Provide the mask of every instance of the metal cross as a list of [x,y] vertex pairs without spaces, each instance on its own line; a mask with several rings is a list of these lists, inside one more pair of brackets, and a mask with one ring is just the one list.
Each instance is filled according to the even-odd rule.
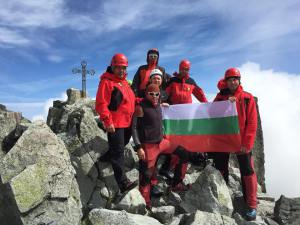
[[86,76],[87,74],[94,75],[95,73],[96,72],[92,69],[88,70],[86,69],[87,63],[87,62],[83,60],[82,62],[81,60],[81,69],[77,68],[73,68],[72,70],[73,74],[81,73],[82,75],[82,93],[81,91],[82,98],[86,98]]

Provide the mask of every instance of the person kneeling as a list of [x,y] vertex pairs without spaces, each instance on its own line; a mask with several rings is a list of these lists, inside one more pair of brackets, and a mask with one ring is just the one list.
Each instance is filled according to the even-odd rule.
[[178,155],[180,159],[187,160],[189,154],[185,149],[180,146],[172,144],[169,140],[163,138],[162,113],[159,102],[160,90],[158,86],[154,84],[147,85],[145,97],[137,107],[136,107],[133,119],[132,130],[132,135],[137,153],[140,160],[140,167],[139,176],[140,178],[139,189],[141,193],[145,200],[147,208],[151,210],[151,199],[150,195],[151,187],[151,179],[155,174],[155,166],[157,158],[160,153],[172,153]]

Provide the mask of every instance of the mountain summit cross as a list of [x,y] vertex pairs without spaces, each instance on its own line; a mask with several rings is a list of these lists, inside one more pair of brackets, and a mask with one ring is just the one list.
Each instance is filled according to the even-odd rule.
[[82,62],[81,60],[81,69],[77,68],[73,68],[72,71],[73,74],[76,74],[81,73],[82,75],[82,90],[81,92],[82,98],[86,98],[86,76],[87,74],[94,75],[95,73],[96,72],[92,69],[88,70],[86,69],[87,63],[87,62],[83,60]]

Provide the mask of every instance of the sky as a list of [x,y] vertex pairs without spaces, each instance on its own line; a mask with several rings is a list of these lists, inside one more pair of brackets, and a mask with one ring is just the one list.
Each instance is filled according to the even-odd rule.
[[299,18],[300,0],[274,0],[248,1],[232,0],[224,1],[218,0],[144,1],[115,0],[105,1],[87,0],[83,1],[61,0],[9,0],[0,0],[0,103],[15,111],[21,111],[25,117],[32,120],[46,118],[53,100],[66,98],[65,90],[71,87],[81,89],[81,75],[71,73],[73,68],[79,68],[81,60],[86,60],[88,69],[94,69],[96,74],[87,78],[87,89],[89,97],[94,98],[98,87],[99,77],[104,71],[115,53],[123,53],[129,58],[128,78],[132,79],[138,67],[146,62],[147,49],[158,48],[160,52],[160,63],[170,75],[177,70],[180,60],[185,58],[191,61],[191,75],[208,96],[214,96],[217,92],[216,84],[228,67],[239,67],[242,74],[242,83],[246,90],[258,97],[264,134],[266,161],[266,178],[267,190],[270,195],[277,197],[283,194],[289,197],[300,197],[300,180],[295,177],[300,170],[300,146],[298,141],[300,137],[300,106],[298,97],[300,93],[300,63],[298,62],[300,50],[300,22]]

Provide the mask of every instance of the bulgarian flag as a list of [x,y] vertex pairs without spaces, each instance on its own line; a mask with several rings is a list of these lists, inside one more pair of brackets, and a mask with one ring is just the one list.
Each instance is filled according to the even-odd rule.
[[165,135],[173,143],[180,145],[193,152],[238,152],[241,148],[241,140],[236,105],[236,104],[229,101],[221,101],[217,102],[184,104],[172,105],[168,107],[162,107],[164,128]]

